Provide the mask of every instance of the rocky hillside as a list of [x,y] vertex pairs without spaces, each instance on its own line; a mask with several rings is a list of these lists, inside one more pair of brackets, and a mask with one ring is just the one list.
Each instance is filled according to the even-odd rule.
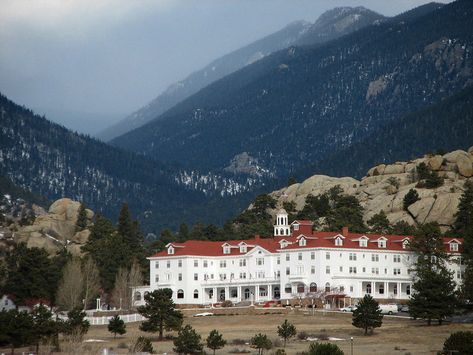
[[[442,155],[429,155],[409,161],[390,164],[383,164],[372,167],[361,181],[350,177],[339,178],[320,175],[315,175],[303,181],[269,194],[276,199],[278,208],[282,207],[284,202],[294,202],[298,212],[304,207],[306,198],[310,194],[317,196],[327,191],[338,184],[347,194],[356,196],[364,208],[364,218],[365,222],[382,210],[386,213],[389,220],[393,224],[399,221],[405,221],[412,225],[430,222],[438,222],[444,230],[448,230],[453,224],[459,201],[465,181],[473,177],[473,146],[467,151],[458,150]],[[436,172],[443,180],[443,185],[435,188],[422,187],[415,169],[424,162],[430,170]],[[410,189],[415,189],[419,196],[419,200],[412,204],[405,211],[403,207],[403,199]]]
[[[48,212],[39,212],[34,221],[31,225],[21,226],[15,224],[0,228],[0,244],[3,248],[9,245],[16,244],[23,242],[29,247],[36,247],[45,249],[50,255],[54,255],[64,249],[75,255],[81,255],[80,247],[87,242],[90,232],[87,228],[81,231],[76,231],[76,223],[80,206],[80,203],[67,198],[63,198],[54,202],[50,207]],[[89,226],[91,225],[94,214],[90,209],[86,209],[86,212]]]

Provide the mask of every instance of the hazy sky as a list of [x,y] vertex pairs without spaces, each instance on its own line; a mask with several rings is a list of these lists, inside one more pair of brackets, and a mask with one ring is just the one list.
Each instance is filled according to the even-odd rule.
[[305,19],[312,22],[324,11],[337,6],[364,6],[385,15],[391,16],[428,2],[421,0],[175,0],[0,0],[0,91],[16,102],[30,107],[61,111],[88,112],[118,119],[146,104],[169,85],[220,56],[277,30],[295,20]]

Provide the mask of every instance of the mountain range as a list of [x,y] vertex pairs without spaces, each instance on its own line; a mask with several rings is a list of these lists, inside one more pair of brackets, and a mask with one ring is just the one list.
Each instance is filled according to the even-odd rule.
[[407,159],[427,151],[465,149],[473,143],[472,121],[473,79],[473,4],[466,0],[460,0],[447,5],[429,4],[392,18],[386,18],[371,12],[362,29],[349,27],[362,18],[363,8],[339,9],[318,19],[319,33],[312,26],[298,22],[287,27],[286,36],[278,35],[275,41],[284,47],[282,38],[290,39],[290,47],[266,53],[262,58],[251,63],[240,61],[230,74],[213,80],[192,92],[183,93],[183,100],[173,104],[145,125],[112,140],[112,146],[65,129],[0,95],[0,174],[17,186],[52,200],[65,197],[84,202],[89,208],[116,219],[121,203],[126,200],[146,231],[157,231],[166,227],[174,229],[182,222],[222,223],[242,210],[255,195],[284,185],[289,177],[294,176],[301,180],[316,173],[361,177],[368,168],[376,163]]
[[212,83],[279,50],[298,44],[319,44],[339,37],[359,29],[374,22],[385,18],[381,15],[362,7],[353,8],[345,7],[330,10],[320,16],[314,24],[304,21],[295,21],[284,28],[244,47],[236,50],[213,61],[202,69],[191,74],[183,80],[173,84],[146,106],[138,110],[119,122],[100,132],[98,136],[101,140],[108,141],[125,133],[141,126],[155,119],[159,119],[160,115],[180,102]]

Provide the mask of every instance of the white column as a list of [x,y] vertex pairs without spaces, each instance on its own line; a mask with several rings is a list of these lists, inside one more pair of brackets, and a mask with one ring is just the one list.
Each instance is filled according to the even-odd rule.
[[256,285],[255,286],[255,302],[258,302],[259,300],[259,289],[260,285],[258,284]]
[[271,300],[273,299],[272,286],[270,283],[268,286],[268,292],[267,290],[268,295],[268,299]]
[[402,285],[399,281],[397,284],[397,298],[401,298],[401,285]]
[[213,293],[212,302],[215,303],[216,303],[218,299],[217,293],[217,289],[215,286],[213,289]]
[[390,283],[386,282],[384,284],[384,297],[387,298],[388,298],[388,290],[389,284]]
[[229,288],[227,285],[225,288],[225,300],[229,300],[230,298]]

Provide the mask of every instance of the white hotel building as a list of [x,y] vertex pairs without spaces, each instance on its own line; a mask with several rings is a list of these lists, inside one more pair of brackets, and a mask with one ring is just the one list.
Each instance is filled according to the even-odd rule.
[[[208,304],[231,300],[234,304],[242,301],[257,302],[311,298],[323,300],[335,306],[337,299],[344,298],[360,299],[367,293],[380,300],[392,301],[407,300],[411,294],[412,279],[409,271],[416,257],[407,247],[411,237],[403,236],[350,233],[346,227],[340,232],[313,232],[311,221],[295,221],[289,225],[287,212],[280,210],[276,217],[273,236],[269,238],[256,237],[250,240],[216,241],[200,241],[190,240],[183,243],[169,243],[164,250],[148,258],[150,262],[150,285],[135,289],[134,299],[137,305],[144,303],[142,294],[161,288],[172,288],[174,302],[178,304]],[[444,238],[446,251],[454,254],[454,259],[459,260],[460,239]],[[459,262],[450,262],[449,267],[454,273],[455,282],[460,283],[462,267]]]

